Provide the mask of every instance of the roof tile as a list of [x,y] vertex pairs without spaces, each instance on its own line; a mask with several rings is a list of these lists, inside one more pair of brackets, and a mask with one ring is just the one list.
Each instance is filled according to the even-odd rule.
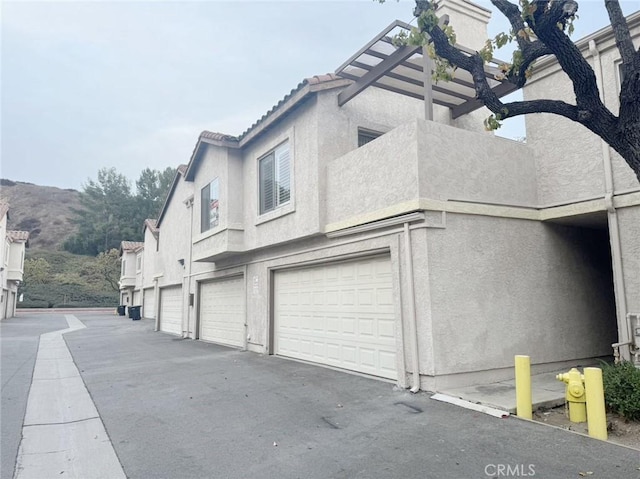
[[29,237],[29,233],[30,232],[26,231],[9,230],[8,232],[7,230],[7,235],[11,240],[15,242],[28,241]]
[[123,241],[121,243],[121,250],[129,252],[136,252],[141,250],[145,247],[143,242]]

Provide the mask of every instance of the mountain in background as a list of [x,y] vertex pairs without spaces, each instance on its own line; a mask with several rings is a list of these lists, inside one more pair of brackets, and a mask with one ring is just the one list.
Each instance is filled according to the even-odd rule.
[[61,250],[65,239],[75,234],[78,228],[72,220],[75,216],[72,209],[81,207],[80,193],[72,189],[62,189],[55,187],[34,185],[30,183],[13,181],[6,179],[0,179],[0,197],[6,200],[9,204],[9,215],[8,228],[12,230],[21,230],[30,232],[30,248],[50,251]]

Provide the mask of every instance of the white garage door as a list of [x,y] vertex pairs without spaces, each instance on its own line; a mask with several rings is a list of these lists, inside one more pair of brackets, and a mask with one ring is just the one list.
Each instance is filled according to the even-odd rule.
[[148,288],[144,290],[142,314],[144,318],[155,319],[155,292],[154,288]]
[[142,306],[141,301],[141,292],[139,291],[134,291],[133,294],[133,301],[132,306]]
[[200,324],[199,339],[239,347],[244,346],[245,319],[244,308],[244,280],[242,276],[228,279],[211,282],[202,283],[200,287]]
[[160,322],[159,329],[164,332],[175,334],[182,334],[182,286],[177,286],[173,287],[160,288],[160,305],[159,318]]
[[379,256],[370,258],[293,270],[275,272],[274,296],[274,350],[275,354],[324,364],[391,379],[397,378],[395,328],[390,257]]

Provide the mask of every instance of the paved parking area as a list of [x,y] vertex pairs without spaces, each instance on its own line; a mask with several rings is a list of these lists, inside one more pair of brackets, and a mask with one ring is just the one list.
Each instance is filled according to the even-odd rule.
[[[428,399],[428,393],[413,394],[395,389],[392,384],[271,356],[263,356],[154,332],[152,320],[133,321],[112,315],[80,314],[76,315],[87,327],[63,336],[103,422],[126,476],[132,478],[298,478],[386,478],[465,478],[512,477],[573,478],[592,471],[592,478],[640,478],[640,456],[639,452],[514,418],[498,419]],[[0,323],[1,333],[19,321],[60,325],[56,317],[34,315]],[[3,478],[6,458],[16,454],[15,441],[9,441],[16,428],[6,430],[2,422]],[[2,410],[5,416],[5,385],[3,376]]]

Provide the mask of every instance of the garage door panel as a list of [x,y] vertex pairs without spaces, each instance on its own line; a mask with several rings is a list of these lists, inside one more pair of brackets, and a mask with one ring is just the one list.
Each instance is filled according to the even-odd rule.
[[145,318],[151,318],[149,319],[155,318],[155,292],[154,288],[148,288],[144,290],[143,303],[142,313]]
[[238,347],[242,347],[244,343],[244,278],[235,278],[206,283],[202,283],[200,289],[200,339]]
[[160,330],[164,332],[175,334],[182,334],[182,286],[163,288],[160,291]]
[[278,271],[275,276],[275,353],[281,355],[353,370],[379,376],[396,379],[396,366],[395,312],[393,306],[391,265],[388,256],[288,271]]

